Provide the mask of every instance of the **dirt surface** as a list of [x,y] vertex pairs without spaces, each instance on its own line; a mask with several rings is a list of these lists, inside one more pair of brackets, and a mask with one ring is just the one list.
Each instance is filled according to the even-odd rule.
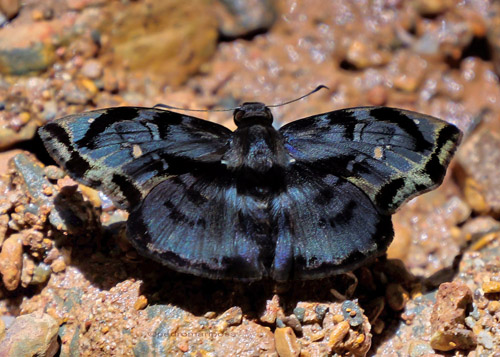
[[[500,203],[499,199],[500,135],[500,2],[479,0],[353,1],[342,0],[210,1],[145,0],[131,1],[73,0],[1,0],[0,5],[0,271],[0,355],[23,353],[69,356],[124,355],[268,356],[500,356]],[[416,110],[451,122],[464,131],[465,137],[442,187],[409,202],[392,217],[396,234],[387,257],[347,274],[317,281],[278,284],[268,281],[249,284],[207,280],[180,274],[139,256],[125,238],[126,212],[115,209],[107,197],[68,178],[50,159],[34,134],[40,125],[68,114],[96,108],[123,105],[152,106],[158,103],[197,109],[230,108],[249,100],[275,104],[303,95],[320,84],[330,87],[301,101],[272,109],[277,125],[311,115],[351,106],[380,105]],[[202,112],[198,116],[235,128],[230,112]],[[32,328],[32,345],[24,339]]]

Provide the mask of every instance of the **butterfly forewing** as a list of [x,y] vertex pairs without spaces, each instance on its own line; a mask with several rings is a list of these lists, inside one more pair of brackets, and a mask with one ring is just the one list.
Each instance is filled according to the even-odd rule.
[[200,166],[220,165],[220,160],[231,131],[220,125],[196,118],[158,109],[130,107],[119,107],[72,115],[48,124],[39,129],[39,133],[52,157],[69,172],[72,177],[87,185],[103,191],[110,196],[119,207],[130,208],[140,203],[157,183],[170,176],[190,171]]
[[364,191],[380,211],[393,213],[402,203],[420,193],[430,190],[442,182],[449,162],[461,138],[461,132],[454,126],[433,117],[405,110],[383,107],[362,107],[335,111],[295,121],[279,129],[284,138],[285,146],[297,163],[342,177]]

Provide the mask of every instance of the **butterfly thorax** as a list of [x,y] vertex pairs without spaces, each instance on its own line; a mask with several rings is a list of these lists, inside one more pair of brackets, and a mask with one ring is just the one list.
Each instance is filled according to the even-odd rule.
[[257,124],[239,127],[233,134],[230,141],[229,148],[223,157],[222,161],[230,171],[246,172],[247,174],[259,176],[266,175],[285,168],[290,160],[289,154],[285,150],[282,136],[270,125],[263,125]]

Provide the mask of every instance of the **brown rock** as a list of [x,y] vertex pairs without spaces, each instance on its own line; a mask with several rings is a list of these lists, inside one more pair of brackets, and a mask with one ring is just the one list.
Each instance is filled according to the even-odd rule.
[[23,255],[22,236],[19,234],[14,234],[3,243],[1,252],[0,253],[0,272],[2,275],[2,279],[5,286],[8,290],[15,290],[18,286],[20,281],[22,266],[22,253]]
[[[177,85],[185,81],[192,74],[198,71],[201,65],[209,59],[215,51],[217,39],[217,22],[214,16],[210,16],[210,8],[208,2],[201,0],[190,1],[174,0],[152,0],[146,7],[141,3],[132,3],[128,6],[111,12],[113,18],[107,22],[108,27],[101,31],[110,34],[110,52],[113,52],[115,61],[126,65],[133,70],[146,70],[151,73],[161,74],[169,84]],[[199,16],[200,12],[207,16]]]
[[467,308],[472,302],[472,292],[465,284],[457,282],[450,283],[444,283],[440,285],[436,298],[436,302],[433,309],[430,322],[432,327],[431,347],[437,350],[444,351],[448,351],[456,349],[470,349],[476,345],[476,339],[473,333],[465,327],[465,316]]
[[424,16],[435,16],[439,14],[444,12],[453,6],[453,0],[419,0],[414,2],[414,6],[419,13]]
[[340,345],[349,332],[350,328],[350,325],[348,321],[342,321],[334,327],[330,335],[330,337],[328,343],[329,346],[333,351],[340,346]]
[[53,272],[55,273],[59,273],[65,270],[66,268],[66,263],[65,263],[63,258],[61,257],[59,257],[52,262],[50,266]]
[[9,19],[11,19],[15,17],[18,13],[20,9],[21,4],[21,0],[0,0],[0,12],[1,12]]
[[7,214],[4,214],[0,215],[0,246],[1,246],[5,238],[5,234],[6,234],[8,227],[9,217]]
[[458,160],[461,168],[465,174],[465,178],[462,183],[464,187],[465,198],[470,206],[476,211],[480,213],[487,213],[491,211],[496,215],[500,215],[500,175],[498,175],[498,167],[500,167],[500,134],[488,127],[484,127],[473,134],[462,146],[457,155]]
[[490,281],[482,284],[482,288],[485,294],[486,293],[499,293],[500,291],[500,282],[494,281]]
[[263,322],[266,323],[273,324],[276,320],[278,313],[281,309],[280,305],[279,304],[279,297],[276,293],[272,298],[271,300],[267,300],[266,302],[266,306],[265,310],[262,314],[259,319]]
[[275,343],[277,352],[280,357],[284,357],[299,356],[301,349],[294,332],[289,326],[284,328],[277,328],[275,332]]
[[14,322],[7,331],[5,337],[0,345],[0,356],[40,356],[51,357],[55,355],[58,350],[58,344],[57,339],[59,326],[55,320],[48,314],[33,313],[31,314],[23,315],[16,318]]
[[37,22],[4,28],[0,33],[0,47],[3,51],[0,51],[0,73],[7,74],[20,75],[35,71],[42,71],[49,67],[55,60],[54,47],[49,38],[56,32],[56,26],[48,22]]
[[135,303],[134,304],[134,308],[137,310],[141,310],[145,308],[147,306],[148,302],[147,298],[143,295],[139,295]]

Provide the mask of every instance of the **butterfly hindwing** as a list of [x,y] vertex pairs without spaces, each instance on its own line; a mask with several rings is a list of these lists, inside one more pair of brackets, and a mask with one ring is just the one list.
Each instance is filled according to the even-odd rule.
[[131,212],[127,224],[128,232],[132,242],[139,251],[154,258],[176,270],[210,278],[226,278],[242,280],[256,280],[266,276],[265,256],[272,252],[272,247],[266,247],[266,241],[269,236],[265,230],[265,225],[258,224],[260,217],[266,216],[266,212],[255,198],[238,191],[235,180],[223,170],[206,172],[183,174],[163,181],[154,188],[141,204]]
[[196,118],[158,109],[131,107],[117,107],[72,115],[48,124],[38,130],[47,149],[54,159],[68,171],[73,178],[89,186],[104,191],[120,208],[130,208],[138,204],[156,184],[167,177],[192,170],[200,166],[208,166],[219,163],[224,152],[226,143],[231,131],[220,125]]
[[351,270],[367,261],[383,253],[393,238],[393,233],[390,215],[380,214],[363,191],[351,183],[337,176],[302,166],[289,171],[286,176],[286,189],[273,199],[272,206],[277,238],[274,264],[272,270],[272,275],[275,280],[288,280],[291,276],[295,279],[314,279]]
[[392,213],[404,202],[418,194],[436,187],[442,182],[448,164],[461,138],[461,132],[454,126],[433,117],[405,110],[383,107],[360,107],[330,112],[295,121],[283,126],[279,131],[283,135],[285,146],[290,154],[299,164],[329,172],[345,179],[364,191],[380,211]]

